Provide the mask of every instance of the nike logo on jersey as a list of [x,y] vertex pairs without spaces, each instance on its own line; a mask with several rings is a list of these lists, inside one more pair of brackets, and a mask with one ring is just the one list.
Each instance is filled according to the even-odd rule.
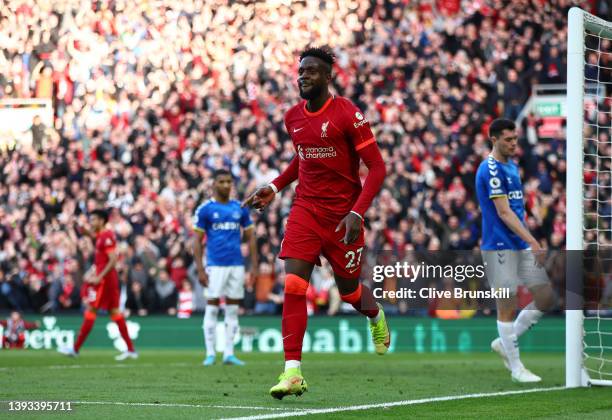
[[296,133],[302,130],[304,127],[299,127],[301,128],[294,128],[293,132]]

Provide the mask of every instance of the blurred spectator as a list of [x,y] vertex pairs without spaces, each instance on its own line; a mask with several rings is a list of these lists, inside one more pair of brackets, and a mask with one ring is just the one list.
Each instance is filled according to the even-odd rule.
[[46,137],[46,132],[47,128],[42,121],[40,116],[36,115],[33,119],[32,127],[30,128],[32,137],[32,146],[39,156],[43,154],[43,149]]
[[182,284],[182,286],[178,294],[178,301],[177,314],[178,318],[186,319],[191,317],[192,312],[194,307],[193,300],[193,295],[192,286],[189,280],[185,279]]
[[176,315],[177,307],[177,293],[175,285],[171,280],[167,271],[162,269],[158,274],[158,276],[155,282],[155,290],[157,295],[160,311],[172,316]]
[[130,283],[127,293],[127,298],[125,306],[130,313],[140,316],[145,316],[154,310],[153,303],[143,284],[136,281]]
[[25,331],[27,330],[39,328],[40,324],[38,321],[34,322],[28,322],[22,319],[20,312],[16,311],[12,311],[8,319],[4,320],[0,320],[0,327],[2,327],[1,344],[0,348],[4,348],[8,349],[15,348],[21,349],[24,348],[25,340]]

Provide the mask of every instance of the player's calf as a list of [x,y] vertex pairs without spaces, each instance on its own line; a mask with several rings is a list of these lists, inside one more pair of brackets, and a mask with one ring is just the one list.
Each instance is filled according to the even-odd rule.
[[342,300],[351,304],[355,309],[369,318],[370,324],[370,330],[377,354],[383,355],[387,352],[390,345],[390,333],[383,310],[381,305],[376,302],[371,291],[368,287],[358,284],[356,290],[347,294],[341,295]]

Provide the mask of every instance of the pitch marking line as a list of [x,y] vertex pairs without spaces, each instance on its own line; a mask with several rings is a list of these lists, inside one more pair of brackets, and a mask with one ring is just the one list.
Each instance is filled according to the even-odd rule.
[[301,416],[316,414],[337,413],[335,412],[368,410],[371,409],[413,405],[437,402],[489,397],[503,396],[532,393],[562,390],[566,387],[551,387],[549,388],[536,388],[524,390],[507,391],[491,393],[483,393],[438,397],[382,403],[341,407],[328,408],[322,409],[309,409],[298,411],[288,411],[280,413],[257,415],[253,416],[225,418],[221,420],[253,420]]
[[[1,367],[0,371],[6,371],[22,369],[50,369],[54,370],[73,369],[98,368],[111,368],[154,367],[159,365],[151,363],[134,363],[127,361],[129,362],[117,362],[114,364],[70,364],[58,365],[38,366],[34,365],[9,367]],[[193,363],[172,363],[163,366],[178,367],[193,367],[197,365]]]

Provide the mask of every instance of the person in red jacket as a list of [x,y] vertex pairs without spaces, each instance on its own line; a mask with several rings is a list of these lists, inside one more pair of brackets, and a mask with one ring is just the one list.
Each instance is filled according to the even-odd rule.
[[39,328],[40,324],[38,321],[34,322],[28,322],[22,319],[21,314],[17,311],[13,311],[8,319],[4,320],[0,320],[0,324],[3,328],[3,333],[1,339],[2,348],[10,349],[11,348],[23,349],[25,344],[25,331],[28,330]]

